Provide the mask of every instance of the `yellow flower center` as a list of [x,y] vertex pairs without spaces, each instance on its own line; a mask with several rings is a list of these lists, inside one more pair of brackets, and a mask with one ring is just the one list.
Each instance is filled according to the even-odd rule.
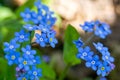
[[52,40],[54,39],[50,38],[50,42],[54,41]]
[[21,79],[23,80],[28,80],[25,78],[25,77]]
[[15,58],[14,54],[13,56],[12,54],[11,59],[14,60]]
[[35,71],[34,70],[33,75],[37,75],[37,72]]
[[105,70],[105,67],[101,67],[101,70]]
[[49,21],[47,22],[48,26],[51,22]]
[[23,64],[26,65],[27,63],[27,61],[24,61]]

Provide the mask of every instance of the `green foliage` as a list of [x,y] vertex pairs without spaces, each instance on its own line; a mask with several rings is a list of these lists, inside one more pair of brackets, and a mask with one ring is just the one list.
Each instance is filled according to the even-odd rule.
[[49,65],[42,61],[43,62],[39,65],[37,66],[42,69],[42,78],[39,80],[55,80],[56,76],[55,72],[54,71]]
[[22,28],[22,24],[18,21],[14,19],[10,19],[8,20],[3,21],[5,20],[3,20],[0,24],[0,46],[1,44],[0,49],[0,56],[3,52],[3,43],[5,42],[9,42],[13,37],[14,39],[14,33],[18,31]]
[[[54,16],[57,18],[55,26],[56,25],[58,26],[56,27],[61,27],[62,20],[60,16],[53,10],[51,10],[55,12]],[[50,7],[50,11],[51,9],[51,5],[54,5],[52,4],[54,0],[42,0],[42,3]]]
[[16,17],[10,8],[5,7],[1,6],[0,7],[0,22],[6,19],[6,18],[10,18],[14,19]]
[[7,65],[7,61],[3,58],[0,58],[0,67],[1,65],[0,72],[0,80],[16,80],[15,77],[15,68],[16,67]]
[[7,66],[7,61],[4,60],[6,59],[0,58],[0,66],[5,68],[0,68],[0,80],[2,80],[6,79]]
[[41,0],[43,4],[50,6],[53,1],[54,0]]
[[19,17],[20,17],[20,13],[24,11],[26,7],[27,8],[32,8],[34,5],[35,0],[28,0],[26,3],[19,7],[16,11],[16,15]]
[[72,25],[68,25],[66,31],[65,30],[64,43],[64,52],[63,57],[64,55],[64,60],[67,64],[71,65],[75,65],[80,63],[80,60],[76,58],[77,49],[76,48],[74,44],[73,45],[73,41],[78,39],[79,38],[79,34],[76,30]]

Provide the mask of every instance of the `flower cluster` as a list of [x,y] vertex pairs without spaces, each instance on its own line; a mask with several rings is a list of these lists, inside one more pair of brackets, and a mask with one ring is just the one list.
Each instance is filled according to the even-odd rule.
[[[100,55],[96,54],[91,50],[89,46],[88,46],[83,45],[87,43],[85,43],[79,38],[79,39],[73,42],[76,46],[76,47],[78,50],[78,52],[76,56],[78,58],[86,61],[85,65],[87,65],[85,66],[93,69],[93,70],[97,72],[97,74],[103,76],[103,77],[108,75],[111,71],[112,70],[114,69],[115,65],[113,64],[114,60],[114,59],[111,55],[110,57],[110,52],[109,52],[107,47],[104,47],[102,43],[98,42],[99,43],[94,43],[93,41],[93,44],[96,50],[100,53],[102,54]],[[112,32],[110,31],[108,25],[105,23],[100,23],[100,21],[94,21],[96,22],[91,21],[93,22],[85,22],[85,24],[80,26],[82,27],[84,31],[89,32],[93,32],[94,30],[95,35],[100,36],[98,37],[104,38],[110,33]]]
[[[40,58],[40,57],[36,55],[36,51],[32,49],[30,42],[32,38],[31,37],[31,33],[35,31],[35,30],[39,30],[41,32],[35,34],[36,39],[35,42],[39,44],[40,44],[41,47],[44,47],[48,45],[52,46],[54,48],[57,43],[57,39],[55,37],[56,33],[52,28],[55,23],[56,19],[57,18],[53,17],[53,12],[50,11],[48,7],[42,4],[38,1],[39,2],[35,2],[35,6],[37,7],[37,12],[33,11],[32,12],[29,8],[25,9],[25,11],[21,13],[21,16],[25,22],[27,22],[28,23],[23,26],[23,29],[18,32],[15,33],[15,36],[9,43],[7,42],[4,43],[4,47],[5,57],[8,61],[9,66],[10,65],[12,65],[16,64],[16,74],[17,80],[39,80],[39,76],[40,77],[42,76],[41,72],[42,70],[38,68],[37,69],[37,65],[41,63]],[[34,24],[29,24],[32,22]],[[26,44],[27,42],[28,44]]]
[[82,25],[80,25],[82,29],[86,32],[93,32],[94,34],[95,35],[103,39],[105,39],[107,35],[111,34],[110,26],[107,24],[103,22],[101,22],[97,20],[96,21],[86,22]]
[[[56,17],[55,19],[54,14],[52,11],[50,11],[48,7],[43,4],[39,1],[34,3],[36,4],[35,5],[37,9],[37,12],[33,11],[32,12],[29,8],[25,9],[25,11],[21,13],[21,15],[24,21],[27,22],[29,23],[25,25],[23,27],[29,31],[39,30],[40,32],[41,33],[36,33],[35,35],[36,39],[35,42],[39,44],[41,47],[45,47],[45,46],[49,45],[54,48],[56,46],[54,45],[58,43],[58,42],[56,38],[55,37],[56,33],[53,29],[53,27],[56,21]],[[35,25],[28,24],[30,23],[28,22],[31,22]]]
[[[10,41],[10,43],[6,42],[4,43],[5,49],[4,47],[4,52],[6,53],[5,57],[8,61],[8,64],[11,65],[16,64],[17,66],[17,71],[16,69],[17,73],[16,74],[17,80],[28,80],[26,79],[34,80],[34,79],[38,80],[39,77],[41,77],[41,69],[39,69],[35,66],[38,64],[40,64],[40,57],[35,55],[36,53],[36,51],[31,49],[31,46],[30,45],[26,45],[26,46],[21,48],[20,46],[23,46],[19,43],[23,43],[20,41],[26,41],[28,37],[29,36],[25,36],[27,35],[23,33],[24,34],[22,34],[18,36],[20,37],[16,36],[16,32],[15,34],[15,38]],[[25,37],[24,38],[20,38],[21,35]],[[22,33],[20,32],[22,31],[18,32],[17,33],[18,34]],[[31,77],[26,77],[28,76],[33,76]],[[39,75],[36,75],[37,74]]]

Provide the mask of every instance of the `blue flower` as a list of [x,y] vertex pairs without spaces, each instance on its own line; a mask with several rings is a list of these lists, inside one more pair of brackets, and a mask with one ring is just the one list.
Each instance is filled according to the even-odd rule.
[[27,33],[23,30],[19,31],[21,32],[16,32],[15,35],[15,37],[18,42],[22,42],[30,40],[29,39],[29,33]]
[[49,29],[53,27],[56,21],[56,18],[55,18],[51,16],[47,17],[44,17],[42,23],[45,24],[46,24],[46,25]]
[[82,47],[84,43],[83,42],[80,37],[78,40],[73,41],[73,42],[76,46],[76,48],[78,48]]
[[87,59],[86,66],[86,67],[90,67],[94,70],[97,70],[98,65],[100,64],[99,57],[100,56],[96,55],[94,56],[88,60]]
[[53,15],[55,13],[51,11],[48,6],[44,6],[44,9],[46,13],[45,14],[46,17],[53,17],[50,15]]
[[38,9],[38,13],[36,14],[35,12],[34,15],[33,22],[39,24],[45,25],[49,27],[47,28],[50,28],[55,24],[56,20],[55,16],[54,18],[53,16],[54,12],[50,11],[48,6],[47,6],[43,4],[42,5],[40,1],[37,2],[35,2],[35,5]]
[[27,24],[23,26],[26,30],[31,31],[36,30],[36,25]]
[[110,52],[109,52],[107,47],[104,47],[102,43],[98,42],[99,43],[93,43],[93,44],[98,51],[102,54],[102,60],[103,60],[109,63],[114,62],[114,58],[110,56]]
[[39,56],[35,56],[33,60],[33,63],[34,65],[39,64],[41,63],[40,58]]
[[87,46],[84,48],[79,48],[78,51],[77,58],[80,58],[84,60],[90,60],[88,59],[92,58],[92,56],[94,53],[89,49],[91,48]]
[[20,67],[16,67],[16,76],[19,80],[20,77],[25,77],[22,75],[25,75],[26,71],[23,69],[18,68]]
[[[101,53],[103,50],[103,44],[99,42],[97,43],[93,43],[94,47]],[[107,48],[106,47],[106,49],[107,49]]]
[[47,36],[49,40],[50,46],[54,48],[56,46],[54,45],[58,43],[58,42],[56,38],[55,37],[56,32],[54,31],[52,31],[48,33]]
[[50,62],[50,57],[46,55],[43,55],[42,57],[43,61],[48,62],[46,63]]
[[113,63],[108,64],[110,65],[112,71],[115,67],[115,65]]
[[36,12],[32,13],[33,17],[32,20],[34,23],[35,24],[41,24],[42,21],[44,16],[42,11],[38,11],[38,13],[34,13]]
[[5,52],[8,52],[12,50],[13,51],[14,51],[18,48],[19,48],[20,45],[16,43],[16,40],[14,39],[9,42],[11,43],[5,42],[4,44],[5,48],[4,49]]
[[46,35],[47,34],[42,33],[41,35],[37,33],[35,34],[36,40],[35,41],[39,44],[40,44],[41,47],[45,47],[46,45],[47,40],[48,42]]
[[94,46],[102,55],[106,54],[110,55],[110,52],[109,52],[107,47],[104,47],[102,43],[98,42],[99,43],[93,43]]
[[108,62],[109,63],[114,62],[114,58],[109,55],[111,54],[106,53],[105,52],[103,56],[102,54],[102,60]]
[[38,11],[46,8],[46,6],[39,1],[35,2],[35,4],[36,8],[37,6]]
[[107,78],[103,77],[101,77],[100,80],[107,80]]
[[5,57],[8,61],[9,66],[10,65],[14,64],[18,64],[18,58],[20,57],[20,53],[14,51],[10,51],[10,53],[6,54]]
[[40,78],[42,76],[41,71],[41,69],[39,69],[34,66],[33,65],[32,70],[29,70],[28,73],[30,77],[30,80],[39,80],[39,76]]
[[93,32],[95,25],[95,23],[93,21],[89,22],[86,21],[83,25],[80,25],[84,31],[89,32]]
[[95,24],[96,27],[94,33],[95,35],[103,39],[105,39],[107,35],[111,34],[110,26],[108,24],[97,21],[96,26]]
[[108,50],[108,48],[103,46],[103,44],[99,42],[95,43],[93,43],[94,47],[103,55],[104,55],[104,53],[109,55],[110,53]]
[[33,65],[33,59],[27,58],[23,56],[19,58],[19,62],[18,67],[21,69],[25,69],[27,72],[30,68],[30,65]]
[[101,63],[98,67],[97,74],[98,75],[102,75],[103,77],[108,75],[111,70],[111,69],[108,63],[106,62]]
[[24,12],[20,12],[22,13],[20,14],[24,21],[27,22],[32,20],[32,17],[31,12],[29,8],[26,8]]
[[29,80],[29,75],[25,74],[20,75],[22,76],[17,77],[17,80]]
[[48,33],[50,31],[48,27],[45,25],[41,24],[38,26],[38,30],[39,30],[44,33]]
[[34,58],[34,56],[36,53],[36,51],[35,50],[31,50],[31,46],[29,45],[27,45],[26,48],[22,48],[22,51],[24,54],[23,53],[24,57],[29,58]]

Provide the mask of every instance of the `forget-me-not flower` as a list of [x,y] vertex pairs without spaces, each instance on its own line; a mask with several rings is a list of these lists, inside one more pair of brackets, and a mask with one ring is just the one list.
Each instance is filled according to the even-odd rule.
[[16,39],[14,39],[9,42],[11,43],[5,42],[4,44],[5,48],[4,49],[5,52],[8,52],[12,50],[13,51],[14,51],[18,48],[19,48],[20,45],[16,43]]
[[92,58],[93,54],[94,54],[91,50],[89,46],[84,47],[86,48],[79,48],[78,51],[77,58],[79,58],[85,60],[90,60],[88,59]]
[[30,34],[25,32],[24,30],[20,30],[20,32],[16,32],[15,35],[16,40],[19,42],[24,42],[29,40],[29,38]]
[[10,53],[7,53],[5,56],[5,57],[8,61],[9,66],[10,65],[14,64],[18,64],[18,58],[20,57],[20,53],[14,51],[10,51]]

